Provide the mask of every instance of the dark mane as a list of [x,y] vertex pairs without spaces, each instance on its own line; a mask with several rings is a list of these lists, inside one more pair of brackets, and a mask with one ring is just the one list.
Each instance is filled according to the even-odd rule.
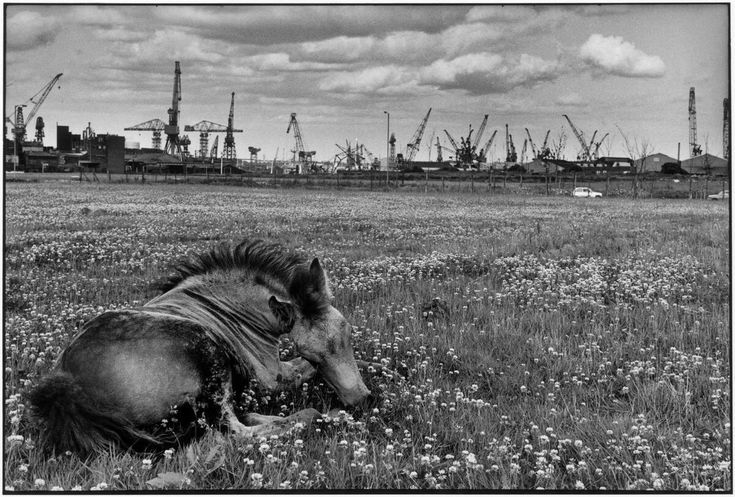
[[307,262],[302,256],[288,251],[282,246],[278,244],[269,244],[262,240],[250,241],[246,240],[235,246],[227,242],[221,244],[204,253],[194,254],[176,264],[173,268],[174,273],[158,287],[162,294],[174,288],[186,279],[193,276],[202,275],[217,270],[225,270],[248,269],[266,273],[284,283],[287,288],[293,278],[294,272],[299,266],[303,266]]
[[311,318],[319,317],[329,306],[331,296],[326,281],[323,277],[315,279],[309,270],[306,259],[302,256],[289,251],[284,247],[278,244],[267,243],[263,240],[245,241],[235,246],[226,242],[219,245],[204,253],[191,255],[174,266],[173,274],[157,287],[162,294],[176,287],[189,277],[206,274],[218,270],[248,270],[267,275],[281,282],[288,291],[304,316]]

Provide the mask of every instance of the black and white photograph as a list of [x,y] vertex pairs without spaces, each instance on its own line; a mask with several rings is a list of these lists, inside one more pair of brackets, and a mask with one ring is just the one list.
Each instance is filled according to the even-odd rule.
[[133,3],[4,2],[3,360],[3,487],[5,493],[95,492],[198,493],[732,492],[731,15],[730,2],[648,3]]

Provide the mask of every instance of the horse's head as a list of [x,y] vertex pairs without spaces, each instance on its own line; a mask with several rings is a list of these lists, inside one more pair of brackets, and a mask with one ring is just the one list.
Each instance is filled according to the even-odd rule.
[[346,405],[356,405],[370,394],[361,377],[354,356],[351,340],[352,326],[337,309],[332,306],[325,273],[316,257],[308,269],[299,272],[295,275],[289,289],[294,303],[283,302],[272,296],[269,301],[269,306],[284,328],[289,329],[298,354],[313,364]]

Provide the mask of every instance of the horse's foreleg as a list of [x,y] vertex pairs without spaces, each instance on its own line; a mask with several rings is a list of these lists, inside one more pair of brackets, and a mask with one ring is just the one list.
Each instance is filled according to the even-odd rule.
[[316,370],[308,360],[298,357],[285,362],[279,362],[279,375],[278,380],[281,388],[286,389],[295,388],[307,381],[311,380],[316,375]]

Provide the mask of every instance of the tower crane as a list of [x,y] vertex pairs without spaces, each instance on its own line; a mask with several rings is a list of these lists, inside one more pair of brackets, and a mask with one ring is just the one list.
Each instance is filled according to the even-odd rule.
[[175,60],[175,70],[172,97],[172,104],[168,111],[168,125],[159,119],[154,119],[132,126],[124,128],[124,130],[143,131],[153,131],[153,148],[160,151],[161,137],[161,130],[167,135],[164,151],[172,155],[177,155],[182,161],[183,158],[179,133],[179,103],[181,100],[181,77],[180,62]]
[[291,129],[293,129],[293,133],[296,141],[296,147],[292,151],[294,154],[294,162],[296,162],[296,156],[298,155],[300,166],[299,172],[303,173],[308,170],[307,166],[311,163],[316,152],[314,151],[306,151],[304,146],[303,139],[296,117],[296,113],[292,113],[290,121],[288,125],[286,133],[288,134]]
[[589,147],[586,143],[583,135],[574,125],[568,115],[564,114],[562,116],[566,119],[582,148],[582,160],[591,161],[591,153]]
[[697,142],[696,106],[695,97],[695,88],[691,86],[689,94],[689,105],[688,109],[689,117],[689,134],[690,156],[691,158],[701,155],[701,146]]
[[36,114],[54,86],[64,73],[59,73],[40,90],[26,101],[34,104],[27,116],[24,119],[23,111],[23,107],[28,106],[28,103],[16,106],[11,120],[9,116],[6,120],[10,122],[13,127],[14,140],[19,151],[25,138],[26,132],[26,122],[30,122]]
[[420,143],[429,117],[432,109],[429,108],[428,112],[421,122],[411,141],[407,145],[407,156],[404,163],[411,163],[414,159],[419,149]]
[[482,161],[486,162],[490,148],[497,133],[497,130],[494,130],[491,136],[482,149],[480,155],[481,159],[481,163]]

